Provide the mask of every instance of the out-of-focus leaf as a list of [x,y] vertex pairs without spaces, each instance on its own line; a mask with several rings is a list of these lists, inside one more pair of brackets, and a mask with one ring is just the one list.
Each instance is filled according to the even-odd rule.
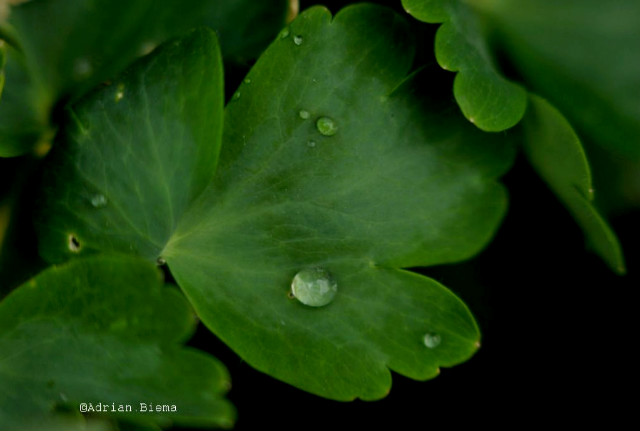
[[570,125],[560,112],[543,99],[534,95],[530,96],[529,108],[522,122],[524,133],[524,149],[533,166],[571,213],[584,232],[589,245],[615,272],[624,273],[624,262],[621,247],[614,233],[592,204],[593,194],[590,169],[582,145]]
[[510,60],[534,91],[549,100],[563,112],[580,133],[607,149],[640,160],[640,60],[639,50],[640,42],[640,2],[636,0],[613,0],[605,2],[597,0],[487,0],[475,3],[489,14],[495,24],[499,26],[502,36],[500,40],[507,50]]

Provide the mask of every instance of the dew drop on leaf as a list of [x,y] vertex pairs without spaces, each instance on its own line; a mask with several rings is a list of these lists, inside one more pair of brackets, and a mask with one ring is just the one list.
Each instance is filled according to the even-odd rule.
[[162,266],[166,264],[166,260],[162,257],[158,257],[156,261],[156,262],[158,266]]
[[301,119],[306,119],[310,118],[310,114],[309,112],[305,110],[301,110],[300,112],[299,110],[299,115]]
[[310,147],[315,147],[316,143],[315,141],[311,140],[309,141],[308,141],[307,145]]
[[291,296],[306,305],[314,307],[320,307],[325,306],[332,302],[337,292],[337,283],[330,273],[326,269],[316,267],[304,269],[298,272],[294,277],[291,286],[290,296]]
[[283,39],[288,37],[290,33],[289,29],[288,28],[284,28],[280,33],[280,38]]
[[317,120],[316,125],[317,130],[324,136],[332,136],[336,134],[338,130],[338,127],[334,120],[328,117],[322,117]]
[[91,205],[96,208],[101,208],[107,205],[107,199],[104,195],[100,194],[95,194],[91,199]]
[[241,93],[238,91],[236,91],[233,96],[233,100],[239,100],[240,96],[241,98]]
[[80,80],[86,78],[93,73],[93,67],[90,60],[86,58],[78,58],[74,63],[73,70],[74,76],[76,80]]
[[433,333],[428,333],[424,335],[423,340],[425,346],[429,348],[434,348],[441,344],[441,339],[440,335]]
[[115,96],[115,101],[118,102],[124,97],[124,84],[120,83],[117,88],[117,90]]
[[251,79],[250,78],[246,78],[242,81],[246,84],[250,84],[251,83]]
[[303,43],[303,37],[299,35],[295,35],[293,39],[294,43],[299,46],[300,45]]

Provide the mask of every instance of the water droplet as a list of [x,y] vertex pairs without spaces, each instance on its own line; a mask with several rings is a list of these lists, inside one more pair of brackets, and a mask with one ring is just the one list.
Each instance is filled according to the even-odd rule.
[[101,194],[96,194],[98,195],[94,195],[91,199],[91,203],[93,207],[97,208],[101,208],[107,205],[107,199],[105,196]]
[[246,84],[250,84],[251,83],[251,79],[250,78],[246,78],[242,81]]
[[308,141],[307,145],[310,147],[315,147],[316,143],[315,141],[311,140],[309,141]]
[[69,250],[75,253],[79,252],[81,247],[79,242],[77,238],[76,238],[74,234],[69,234],[68,237],[68,246]]
[[441,339],[440,335],[433,333],[428,333],[424,335],[423,340],[425,346],[429,348],[434,348],[441,344]]
[[166,260],[162,257],[158,257],[156,261],[156,262],[158,266],[162,266],[166,264]]
[[241,98],[241,93],[238,91],[236,91],[233,96],[233,100],[239,100],[240,96]]
[[299,115],[301,119],[306,119],[310,118],[310,114],[309,112],[305,110],[301,110],[300,112],[299,110]]
[[322,135],[327,136],[332,136],[336,134],[338,130],[338,127],[334,120],[328,117],[322,117],[317,120],[316,125],[317,129]]
[[60,398],[63,402],[67,402],[68,401],[68,397],[63,393],[59,393]]
[[296,45],[300,46],[303,42],[303,37],[299,35],[295,35],[297,36],[294,36],[293,40],[295,44]]
[[124,96],[124,84],[120,83],[117,87],[117,90],[114,98],[116,102],[119,102]]
[[89,76],[93,72],[93,67],[89,59],[85,58],[77,58],[72,69],[76,79],[83,79]]
[[283,39],[288,37],[290,33],[290,32],[289,28],[284,28],[280,33],[280,38]]
[[333,278],[329,272],[322,268],[310,268],[304,269],[297,273],[293,279],[291,286],[291,295],[305,305],[316,307],[322,307],[332,302],[337,292],[337,283]]

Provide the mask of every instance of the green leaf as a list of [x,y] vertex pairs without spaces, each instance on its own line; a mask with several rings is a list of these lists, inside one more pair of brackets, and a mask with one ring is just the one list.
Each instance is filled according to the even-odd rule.
[[[7,430],[42,429],[63,424],[80,429],[85,420],[78,414],[80,403],[132,405],[132,413],[93,413],[99,419],[121,419],[166,426],[173,422],[199,426],[229,426],[234,418],[233,407],[221,397],[230,384],[225,368],[212,357],[180,345],[192,332],[195,321],[187,303],[177,290],[162,286],[161,274],[151,264],[132,258],[103,256],[99,258],[76,260],[63,266],[50,268],[16,290],[0,303],[0,386],[7,389],[0,394],[0,427]],[[177,411],[172,413],[136,412],[142,402],[158,404],[176,405]]]
[[[273,38],[284,23],[286,11],[286,0],[264,2],[221,0],[164,0],[160,6],[154,0],[41,0],[23,4],[12,8],[8,25],[4,32],[9,33],[19,46],[24,56],[23,77],[8,76],[8,80],[16,95],[15,100],[0,103],[0,157],[14,156],[30,151],[39,137],[48,134],[51,112],[59,101],[77,98],[98,84],[115,76],[136,58],[147,53],[166,40],[179,35],[194,27],[206,25],[218,30],[225,56],[236,61],[246,61],[256,56]],[[16,118],[22,123],[21,127],[14,126],[6,133],[1,129],[15,125]],[[26,128],[38,131],[35,138],[22,130]],[[15,106],[22,110],[18,113]]]
[[186,207],[209,183],[214,172],[222,135],[223,107],[222,61],[214,33],[206,28],[189,33],[185,38],[165,44],[149,56],[142,59],[111,85],[93,93],[68,110],[68,119],[62,131],[61,142],[51,153],[44,182],[50,193],[45,194],[43,211],[40,220],[40,252],[48,261],[59,262],[73,255],[104,249],[135,253],[154,260],[159,256]]
[[494,0],[478,2],[501,28],[501,40],[516,68],[535,92],[547,98],[564,113],[581,135],[612,151],[640,160],[640,57],[637,50],[640,45],[640,3],[636,0],[611,0],[603,8],[603,2],[598,0],[561,1],[549,0]]
[[28,71],[24,55],[12,46],[5,43],[6,62],[5,69],[5,87],[0,100],[0,157],[11,157],[20,155],[34,148],[40,139],[46,140],[50,139],[51,133],[48,117],[48,105],[39,100],[33,80]]
[[[443,76],[422,74],[403,83],[413,58],[406,22],[388,10],[365,4],[344,9],[333,20],[325,8],[313,8],[302,14],[260,58],[226,110],[224,142],[215,181],[185,216],[164,252],[169,267],[204,323],[252,366],[312,393],[339,400],[376,399],[387,395],[391,382],[390,369],[415,379],[433,378],[441,366],[452,366],[469,358],[478,347],[479,333],[472,316],[462,302],[437,282],[398,268],[458,261],[474,255],[488,242],[505,212],[505,190],[493,180],[511,164],[514,149],[502,136],[483,133],[465,121],[449,102],[448,92],[439,93]],[[322,267],[337,284],[337,295],[328,305],[312,308],[286,296],[298,271]],[[420,89],[421,78],[429,87]]]
[[542,98],[531,95],[528,110],[522,122],[524,134],[524,150],[533,166],[571,213],[584,232],[588,242],[597,254],[602,257],[613,270],[619,273],[624,273],[624,261],[620,245],[614,233],[592,204],[594,193],[592,186],[590,168],[580,141],[568,122],[560,112]]
[[[78,244],[82,249],[128,250],[154,260],[159,250],[204,323],[254,367],[310,392],[338,400],[382,398],[390,388],[390,369],[419,380],[436,376],[439,366],[452,366],[469,358],[477,348],[479,333],[471,314],[460,300],[437,282],[399,268],[459,261],[473,256],[490,240],[506,209],[506,192],[495,180],[511,166],[515,150],[505,134],[485,134],[464,120],[441,87],[448,80],[439,72],[422,71],[416,78],[406,78],[414,56],[407,22],[387,9],[370,5],[347,7],[332,20],[326,8],[311,8],[285,29],[250,72],[226,109],[224,143],[213,182],[180,218],[173,234],[162,198],[137,203],[139,197],[160,195],[167,190],[182,197],[175,187],[147,180],[158,168],[127,168],[123,152],[148,163],[147,152],[136,153],[157,138],[138,125],[136,109],[121,111],[112,101],[116,90],[103,89],[75,108],[82,127],[72,125],[68,143],[60,142],[60,160],[51,160],[49,184],[55,181],[43,210],[48,222],[41,230],[44,254],[64,259]],[[319,267],[338,285],[336,297],[327,306],[312,308],[286,296],[296,272]],[[174,168],[189,171],[180,155],[184,145],[172,138],[156,148],[171,155]],[[150,110],[148,120],[160,125],[177,121],[175,111]],[[180,116],[216,137],[220,129],[203,117]],[[200,93],[193,109],[214,105],[219,93]],[[150,241],[134,227],[162,226],[162,233]],[[133,147],[102,136],[140,136]],[[138,93],[154,80],[131,82],[131,92]],[[90,198],[97,194],[108,198],[93,209]],[[148,69],[138,66],[128,76],[135,77]],[[118,120],[105,121],[101,106]],[[108,212],[111,200],[118,203],[116,211]],[[122,223],[138,216],[139,224]],[[102,182],[87,181],[95,174]]]
[[402,0],[403,6],[407,12],[419,20],[430,23],[442,23],[436,35],[435,50],[436,58],[440,66],[446,70],[458,72],[454,82],[454,94],[457,102],[466,118],[482,130],[489,131],[501,131],[509,128],[518,123],[524,114],[526,107],[526,91],[520,86],[506,79],[496,66],[492,53],[489,47],[481,18],[470,2],[459,0]]

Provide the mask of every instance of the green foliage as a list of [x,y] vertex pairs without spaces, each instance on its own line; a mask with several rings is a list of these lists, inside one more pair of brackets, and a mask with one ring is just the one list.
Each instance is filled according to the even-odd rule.
[[[491,241],[505,215],[508,195],[499,179],[512,168],[518,148],[583,230],[588,244],[618,274],[625,271],[621,245],[597,208],[589,160],[614,160],[616,154],[630,154],[629,166],[636,167],[640,150],[640,68],[634,48],[640,45],[637,2],[617,0],[605,11],[594,1],[403,0],[397,4],[416,19],[373,4],[350,5],[333,16],[325,7],[311,7],[285,25],[286,1],[215,0],[199,1],[38,0],[14,6],[0,28],[0,171],[0,266],[0,378],[0,420],[2,429],[85,429],[232,426],[235,409],[222,397],[230,385],[225,367],[207,353],[184,347],[199,320],[252,367],[305,391],[335,400],[380,399],[390,392],[391,371],[420,381],[435,377],[441,368],[467,361],[480,346],[480,329],[465,303],[433,277],[418,274],[435,265],[454,264],[475,256]],[[79,403],[96,401],[137,406],[143,401],[177,406],[177,412],[79,414]],[[420,41],[412,32],[429,25],[440,24],[434,39]],[[589,143],[597,142],[601,156],[592,156]],[[162,271],[179,286],[164,285]],[[604,190],[611,201],[622,192]]]
[[[65,428],[81,428],[85,420],[78,413],[78,404],[109,400],[138,407],[141,401],[153,400],[156,404],[177,405],[177,411],[170,419],[178,423],[205,426],[229,426],[234,418],[233,407],[221,397],[230,384],[225,368],[210,356],[179,346],[191,334],[196,322],[188,304],[176,289],[162,286],[161,274],[152,265],[133,258],[103,256],[98,258],[75,260],[63,266],[53,266],[19,288],[0,303],[0,385],[6,389],[0,396],[0,423],[4,429],[45,429],[51,424]],[[148,424],[167,425],[167,415],[155,413],[116,413],[112,417]],[[110,416],[98,414],[97,418],[104,419]]]
[[[470,3],[463,0],[401,0],[405,10],[419,20],[430,23],[443,23],[436,34],[435,45],[436,60],[443,69],[458,72],[454,82],[454,95],[465,117],[481,129],[487,131],[499,131],[507,129],[518,123],[524,114],[527,99],[525,90],[520,86],[506,79],[497,68],[486,38],[481,17],[476,14]],[[432,47],[422,47],[427,50]]]

